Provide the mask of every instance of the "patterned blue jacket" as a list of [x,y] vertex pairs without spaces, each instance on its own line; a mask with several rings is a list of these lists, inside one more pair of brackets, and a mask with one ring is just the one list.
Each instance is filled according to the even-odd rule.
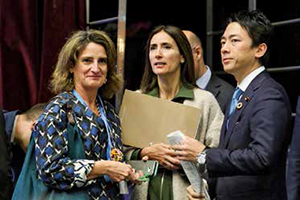
[[[39,118],[34,130],[35,150],[38,176],[44,183],[50,187],[65,190],[85,187],[91,199],[120,199],[119,189],[118,184],[105,180],[103,176],[96,179],[87,180],[87,176],[91,171],[96,160],[107,160],[106,152],[107,144],[107,134],[105,125],[101,117],[94,114],[88,107],[84,105],[74,96],[72,92],[63,92],[51,99],[42,115]],[[68,148],[67,131],[68,118],[67,115],[67,107],[71,108],[73,117],[82,138],[86,159],[81,159],[73,160],[67,157]],[[112,105],[108,101],[103,101],[104,109],[106,112],[108,122],[111,128],[111,133],[110,135],[113,147],[122,150],[121,133],[120,121]]]

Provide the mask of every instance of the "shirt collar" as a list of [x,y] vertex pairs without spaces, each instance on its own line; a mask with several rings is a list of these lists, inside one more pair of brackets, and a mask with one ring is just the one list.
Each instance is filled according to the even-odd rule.
[[[177,101],[175,100],[181,98],[186,99],[194,99],[194,94],[193,89],[190,89],[186,87],[183,85],[182,85],[179,90],[178,92],[172,100],[173,101]],[[147,94],[154,97],[159,97],[158,87],[155,87],[155,88],[147,93],[145,94]]]
[[13,143],[15,140],[15,136],[16,124],[19,117],[19,115],[16,115],[14,120],[12,132],[11,136],[10,141],[11,142]]
[[199,88],[204,89],[205,89],[211,77],[212,72],[211,72],[210,68],[206,65],[205,64],[206,69],[207,69],[205,73],[200,77],[196,80],[196,84]]
[[260,67],[256,69],[246,76],[241,82],[238,86],[239,88],[245,92],[247,88],[255,77],[261,73],[261,72],[265,70],[265,67],[264,66],[260,66]]

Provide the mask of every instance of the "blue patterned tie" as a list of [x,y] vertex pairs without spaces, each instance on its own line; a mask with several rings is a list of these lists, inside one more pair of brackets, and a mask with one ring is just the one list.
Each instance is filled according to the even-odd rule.
[[232,98],[230,107],[229,116],[230,117],[235,110],[240,97],[243,92],[238,86],[235,90],[235,91]]

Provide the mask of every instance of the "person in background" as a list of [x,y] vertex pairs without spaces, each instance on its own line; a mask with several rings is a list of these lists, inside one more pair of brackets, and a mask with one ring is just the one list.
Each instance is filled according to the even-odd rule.
[[33,106],[25,112],[22,112],[18,110],[7,112],[9,111],[4,111],[5,126],[5,130],[6,136],[10,144],[11,149],[12,153],[11,168],[13,184],[15,185],[21,171],[24,160],[27,147],[28,146],[34,124],[44,109],[46,104],[44,103],[40,103]]
[[[198,108],[201,110],[198,131],[195,138],[186,137],[194,145],[190,147],[185,148],[192,160],[198,153],[202,151],[202,147],[199,142],[200,141],[210,147],[216,147],[219,142],[220,130],[223,119],[223,114],[216,100],[212,94],[195,86],[194,63],[191,48],[187,39],[182,30],[174,26],[157,26],[150,34],[146,46],[146,62],[144,74],[142,79],[140,92],[152,96]],[[167,144],[161,143],[149,146],[142,149],[136,148],[127,152],[126,156],[132,160],[157,160],[160,165],[156,176],[151,178],[149,182],[145,182],[135,187],[132,193],[132,199],[143,200],[158,200],[182,200],[187,199],[187,194],[185,188],[189,183],[180,165],[180,161],[177,158],[177,153]]]
[[[124,158],[122,150],[121,129],[119,118],[114,108],[108,101],[120,88],[122,82],[116,74],[115,66],[116,60],[116,52],[114,44],[110,38],[105,32],[91,29],[86,31],[82,30],[74,32],[67,41],[60,52],[56,66],[52,76],[50,87],[53,93],[57,95],[50,100],[35,126],[35,152],[37,167],[37,176],[46,186],[60,190],[69,190],[70,192],[82,189],[86,192],[91,199],[122,199],[119,187],[119,182],[125,180],[136,181],[141,175],[134,172],[131,166],[123,162]],[[71,110],[71,114],[81,136],[83,143],[85,155],[86,159],[71,159],[67,156],[68,150],[67,130],[69,109]]]
[[0,153],[0,178],[1,176],[0,183],[0,199],[3,200],[10,200],[12,195],[13,189],[13,184],[11,175],[10,171],[11,153],[9,146],[9,141],[5,134],[5,122],[2,107],[0,110]]
[[300,149],[299,145],[300,137],[300,97],[299,95],[296,109],[296,113],[294,125],[293,134],[289,152],[288,155],[287,176],[287,188],[288,200],[296,200],[300,199]]
[[234,88],[233,86],[222,79],[220,78],[211,71],[210,67],[205,64],[204,60],[204,56],[202,44],[200,39],[196,34],[191,31],[187,30],[183,30],[183,32],[187,37],[191,46],[193,54],[194,64],[195,70],[196,84],[199,88],[204,89],[210,92],[214,95],[218,102],[220,106],[223,113],[225,114],[226,107],[231,98],[232,94],[233,94]]
[[[221,38],[221,54],[222,62],[225,72],[233,75],[237,82],[237,87],[233,95],[230,109],[227,109],[224,119],[218,148],[213,148],[205,149],[206,144],[202,144],[203,151],[198,155],[198,163],[206,167],[209,178],[217,178],[215,186],[211,185],[209,189],[212,198],[216,197],[216,200],[238,200],[242,199],[261,200],[283,200],[287,199],[285,179],[286,167],[287,150],[290,140],[290,130],[291,110],[289,100],[285,90],[281,85],[271,78],[264,66],[266,62],[272,29],[272,25],[265,15],[259,11],[241,11],[233,15],[229,19],[226,27]],[[192,191],[190,186],[188,192],[191,199],[205,199],[201,193],[197,198]],[[181,146],[177,146],[176,150],[181,160],[185,160],[184,149],[181,153]]]

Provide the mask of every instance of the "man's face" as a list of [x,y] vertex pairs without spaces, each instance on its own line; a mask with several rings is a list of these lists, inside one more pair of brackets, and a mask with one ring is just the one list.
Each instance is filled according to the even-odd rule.
[[257,47],[251,47],[252,43],[252,39],[249,36],[247,31],[237,22],[233,22],[228,25],[221,39],[221,57],[223,66],[225,71],[230,74],[234,75],[236,77],[245,77],[253,68],[253,67],[257,65],[257,60],[256,55]]

